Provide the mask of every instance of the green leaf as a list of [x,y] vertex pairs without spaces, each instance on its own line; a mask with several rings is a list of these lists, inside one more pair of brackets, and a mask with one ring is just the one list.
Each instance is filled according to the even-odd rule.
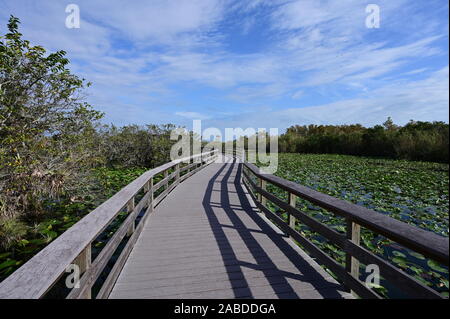
[[427,263],[428,266],[434,270],[443,273],[448,273],[448,269],[446,269],[440,266],[439,264],[432,260],[428,260]]
[[406,255],[399,251],[394,250],[392,253],[396,256],[398,256],[396,257],[406,258]]
[[19,241],[19,245],[23,247],[30,243],[28,240],[24,239],[23,239]]
[[400,257],[395,257],[391,259],[393,260],[392,261],[400,267],[403,268],[407,268],[407,263],[405,259]]
[[414,278],[421,282],[423,284],[427,286],[431,286],[431,283],[423,278],[422,276],[418,275],[414,275]]
[[11,255],[11,252],[8,252],[0,254],[0,259],[3,259]]
[[421,260],[425,260],[425,257],[422,255],[418,253],[414,252],[409,252],[410,255],[416,258]]
[[17,261],[12,259],[10,259],[0,264],[0,270],[5,268],[8,267],[15,265],[16,265]]

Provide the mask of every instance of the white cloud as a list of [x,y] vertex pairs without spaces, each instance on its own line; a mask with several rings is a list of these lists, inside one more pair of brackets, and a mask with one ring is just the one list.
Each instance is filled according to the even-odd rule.
[[[404,36],[400,42],[381,41],[365,28],[365,6],[369,1],[263,0],[239,1],[207,0],[130,1],[125,4],[119,1],[78,1],[82,20],[80,29],[65,29],[65,2],[20,0],[8,1],[5,8],[0,8],[0,29],[5,27],[8,14],[14,14],[21,18],[25,37],[52,50],[61,49],[68,51],[74,72],[94,83],[89,99],[95,107],[107,112],[108,120],[138,122],[170,121],[175,111],[171,106],[185,106],[180,88],[211,89],[220,91],[215,98],[221,101],[237,102],[244,106],[239,110],[233,109],[234,118],[228,117],[225,121],[250,121],[243,114],[258,105],[264,104],[277,109],[273,101],[284,98],[302,103],[310,90],[326,96],[338,86],[356,92],[355,96],[322,107],[298,108],[273,112],[273,117],[261,112],[253,117],[267,124],[272,118],[280,124],[302,119],[313,121],[337,120],[341,114],[347,114],[347,119],[368,119],[363,110],[374,115],[392,111],[388,108],[409,103],[413,106],[427,108],[427,113],[417,110],[417,114],[425,118],[442,116],[442,86],[440,82],[400,82],[407,74],[419,74],[423,68],[414,66],[411,72],[396,72],[407,65],[411,70],[411,61],[448,54],[437,49],[436,42],[448,35],[448,30],[442,28],[440,23],[425,21],[427,31],[410,32],[414,25],[399,25],[410,20],[407,15],[414,5],[401,0],[395,1],[379,0],[382,17],[382,28],[393,28]],[[220,25],[227,22],[228,14],[242,14],[242,33],[252,37],[251,32],[258,24],[261,29],[261,17],[268,16],[268,24],[263,27],[269,34],[268,45],[258,52],[245,54],[234,52],[221,42],[231,35],[222,34]],[[177,117],[209,119],[222,117],[220,111],[209,113],[189,104],[192,111],[177,112]],[[415,94],[416,90],[426,90],[429,106],[424,107],[424,97]],[[401,107],[403,113],[395,111],[404,118],[408,118],[414,109]],[[387,75],[397,91],[390,91],[385,82]],[[262,9],[267,10],[267,15],[254,15]],[[354,106],[345,113],[345,105]],[[326,113],[320,117],[320,110]]]
[[292,99],[298,99],[304,95],[304,91],[302,90],[301,90],[294,92],[292,95]]
[[210,118],[210,117],[200,113],[196,112],[175,112],[175,115],[183,117],[188,119],[195,120],[204,120]]
[[267,112],[249,112],[244,114],[208,121],[208,125],[222,127],[276,127],[281,130],[295,124],[351,124],[358,123],[369,126],[383,123],[389,115],[398,124],[405,124],[409,119],[432,121],[439,119],[444,120],[449,118],[449,97],[448,93],[449,79],[449,70],[448,66],[433,73],[426,79],[414,82],[396,81],[369,93],[364,97],[343,100],[331,103],[298,108],[292,108]]
[[122,2],[113,2],[108,0],[84,1],[83,6],[90,17],[100,21],[117,32],[125,34],[128,39],[140,41],[145,41],[145,46],[152,43],[163,44],[173,44],[183,39],[182,35],[191,32],[198,33],[212,28],[217,21],[221,19],[222,6],[222,2],[217,0],[210,0],[206,1],[198,0],[164,0],[142,1],[130,1],[125,4]]

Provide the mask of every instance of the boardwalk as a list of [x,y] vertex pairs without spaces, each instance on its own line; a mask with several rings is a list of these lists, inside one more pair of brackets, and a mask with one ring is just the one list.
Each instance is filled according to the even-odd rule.
[[[355,204],[336,198],[274,175],[265,173],[247,160],[245,151],[237,149],[234,157],[239,163],[229,158],[224,165],[218,149],[194,154],[148,170],[84,217],[0,283],[0,298],[66,298],[70,299],[139,298],[292,298],[296,299],[353,298],[353,293],[361,298],[379,299],[383,297],[366,284],[367,276],[360,271],[364,265],[377,265],[383,278],[411,298],[441,299],[446,297],[369,250],[360,245],[362,228],[383,236],[448,268],[449,258],[449,239]],[[346,220],[344,231],[336,230],[299,209],[298,200],[304,200]],[[297,230],[301,223],[322,236],[345,254],[345,264],[339,262]],[[101,251],[94,255],[91,247],[98,237],[106,233],[110,236]],[[270,209],[269,202],[278,207],[289,217],[284,219]],[[318,265],[317,260],[339,279],[340,285]],[[275,186],[287,196],[271,193],[270,185]],[[73,281],[80,275],[77,285],[73,287]],[[292,239],[306,249],[307,255]],[[120,215],[120,227],[115,223]],[[115,231],[111,232],[109,226],[114,226]]]
[[191,177],[173,190],[149,218],[114,286],[109,298],[352,298],[335,280],[290,240],[258,213],[240,181],[241,166],[235,163],[213,163]]

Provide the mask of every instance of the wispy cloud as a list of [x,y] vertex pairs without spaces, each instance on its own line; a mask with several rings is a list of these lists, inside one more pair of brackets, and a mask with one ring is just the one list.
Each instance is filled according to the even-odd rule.
[[209,119],[210,117],[206,115],[196,112],[175,112],[175,115],[179,116],[192,120],[202,120]]
[[359,123],[369,126],[383,123],[389,115],[398,123],[404,124],[411,119],[416,119],[432,121],[437,120],[445,121],[449,116],[449,97],[448,93],[449,81],[449,68],[446,67],[433,73],[427,78],[414,82],[397,81],[373,91],[364,96],[325,104],[315,104],[300,108],[291,108],[267,112],[248,112],[243,116],[230,116],[205,122],[210,126],[227,127],[254,127],[254,122],[263,127],[271,127],[286,128],[295,124],[303,125],[308,124],[348,124]]
[[448,15],[441,13],[449,9],[447,1],[439,0],[420,2],[378,0],[382,15],[380,29],[366,29],[365,24],[365,6],[371,1],[260,0],[238,1],[210,0],[132,1],[125,5],[120,1],[78,1],[82,20],[80,29],[68,29],[63,25],[67,14],[64,10],[69,1],[0,1],[0,31],[4,30],[9,13],[21,18],[24,37],[51,50],[63,49],[68,52],[74,72],[93,82],[88,99],[94,106],[106,112],[108,121],[119,123],[172,122],[183,124],[195,117],[220,125],[228,123],[238,126],[278,125],[282,129],[293,121],[336,121],[340,119],[356,122],[374,122],[390,116],[403,123],[410,119],[446,119],[448,100],[442,97],[449,90],[441,85],[445,80],[441,76],[448,67]]

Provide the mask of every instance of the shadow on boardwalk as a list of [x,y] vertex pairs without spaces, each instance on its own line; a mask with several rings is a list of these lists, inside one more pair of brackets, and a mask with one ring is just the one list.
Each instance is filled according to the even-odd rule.
[[213,163],[177,186],[157,208],[148,220],[113,288],[109,298],[171,298],[175,299],[218,298],[340,298],[348,296],[330,275],[282,234],[271,226],[255,209],[245,190],[241,185],[241,166],[235,162],[228,163]]
[[[202,204],[221,253],[226,268],[230,283],[236,298],[253,298],[251,288],[242,270],[246,267],[261,272],[270,284],[271,288],[278,298],[301,298],[296,292],[296,287],[292,287],[288,279],[297,281],[301,283],[310,283],[323,298],[342,298],[342,295],[337,291],[343,288],[338,284],[332,284],[320,275],[309,263],[299,256],[298,252],[284,240],[285,235],[278,233],[270,226],[261,217],[250,203],[240,181],[243,167],[234,162],[228,165],[223,165],[211,179],[208,184]],[[224,231],[230,225],[221,225],[214,211],[214,207],[220,207],[226,214],[233,226],[257,263],[239,261]],[[299,270],[300,274],[281,270],[275,265],[270,256],[252,235],[259,232],[266,234],[295,266]],[[260,230],[248,228],[239,217],[243,213],[247,214]],[[211,202],[215,184],[220,184],[220,203]],[[232,205],[230,201],[230,183],[238,194],[239,204]]]

